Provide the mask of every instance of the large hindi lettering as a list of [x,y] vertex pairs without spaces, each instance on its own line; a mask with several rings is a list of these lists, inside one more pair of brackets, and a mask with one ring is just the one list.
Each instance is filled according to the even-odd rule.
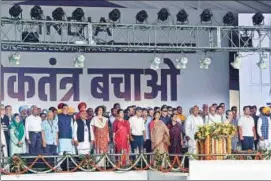
[[[110,84],[113,84],[113,90],[115,97],[120,98],[124,98],[125,101],[131,101],[133,96],[135,101],[141,101],[141,75],[150,75],[152,79],[147,81],[147,86],[152,88],[151,92],[144,93],[144,99],[155,99],[158,95],[158,91],[162,92],[161,93],[161,101],[168,101],[168,93],[167,88],[168,84],[167,81],[168,75],[170,76],[171,96],[171,101],[177,101],[177,77],[180,73],[180,70],[176,69],[176,68],[170,59],[166,58],[164,60],[164,64],[168,65],[169,69],[161,69],[161,85],[157,85],[158,79],[158,75],[157,71],[150,69],[108,69],[110,68],[102,69],[88,69],[88,74],[98,74],[102,75],[92,78],[90,88],[91,94],[94,98],[101,99],[104,101],[110,101]],[[131,95],[132,91],[131,90],[131,75],[135,76],[134,77],[134,96]],[[123,84],[124,89],[125,90],[121,91],[121,86]],[[122,76],[120,77],[116,77],[116,73]],[[111,75],[111,79],[109,78]]]
[[[109,75],[114,75],[119,74],[125,77],[111,77],[111,82],[113,85],[113,89],[114,95],[118,98],[123,98],[127,101],[131,101],[131,75],[135,76],[134,77],[135,92],[134,99],[136,100],[140,100],[141,98],[140,79],[140,75],[143,74],[143,69],[88,69],[88,74],[100,74],[102,75],[98,77],[94,77],[91,82],[91,94],[94,98],[103,99],[103,101],[109,101]],[[121,84],[124,84],[124,89],[122,92],[121,89]]]
[[[67,92],[61,99],[61,101],[68,101],[73,95],[73,101],[80,101],[79,84],[79,75],[82,74],[82,69],[72,68],[74,69],[60,68],[54,68],[56,69],[48,68],[44,68],[22,67],[2,67],[1,76],[2,76],[1,81],[1,100],[4,100],[4,86],[5,88],[4,81],[4,76],[7,76],[7,93],[9,97],[14,99],[18,99],[18,101],[24,101],[28,98],[34,97],[36,93],[35,88],[36,83],[34,77],[24,74],[45,74],[50,76],[44,76],[37,81],[38,87],[38,96],[41,101],[57,101],[57,74],[64,74],[73,75],[70,77],[65,77],[61,78],[60,83],[60,89],[66,89],[67,84],[71,84],[72,86]],[[45,88],[47,83],[49,86],[49,100],[48,95]],[[28,84],[27,88],[27,92],[25,96],[25,83]],[[8,74],[18,74],[9,76]],[[15,90],[17,86],[17,91]]]

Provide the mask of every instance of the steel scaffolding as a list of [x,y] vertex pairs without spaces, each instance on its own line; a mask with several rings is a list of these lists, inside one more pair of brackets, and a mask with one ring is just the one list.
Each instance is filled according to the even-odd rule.
[[27,46],[34,47],[38,46],[47,47],[63,47],[67,46],[72,47],[80,47],[99,48],[105,50],[109,50],[113,49],[120,50],[145,50],[169,52],[196,51],[206,52],[207,51],[235,51],[248,52],[252,51],[263,52],[270,52],[271,50],[269,43],[271,35],[271,26],[220,26],[198,25],[172,25],[150,24],[125,24],[103,23],[78,22],[74,21],[57,21],[35,20],[27,20],[2,18],[1,35],[2,45],[23,46]]

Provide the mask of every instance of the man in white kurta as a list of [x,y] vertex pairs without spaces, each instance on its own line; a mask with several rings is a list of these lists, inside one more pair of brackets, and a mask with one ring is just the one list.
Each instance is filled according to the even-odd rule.
[[[81,113],[80,111],[80,119],[75,121],[74,123],[73,136],[75,143],[79,155],[86,154],[90,154],[91,148],[93,145],[95,139],[93,129],[92,131],[92,126],[90,126],[90,121],[87,120],[87,116],[88,116],[86,111],[82,111]],[[85,132],[83,133],[84,137],[83,141],[79,141],[78,136],[77,138],[78,132]],[[80,121],[83,122],[84,127],[83,129],[77,126]]]
[[212,105],[209,109],[209,114],[208,114],[206,119],[205,124],[220,123],[222,123],[221,121],[221,117],[219,117],[216,113],[216,108],[213,106]]
[[192,110],[192,114],[189,116],[185,122],[185,130],[186,138],[188,142],[188,152],[191,153],[196,153],[196,139],[195,141],[194,136],[198,129],[198,126],[204,125],[202,117],[198,115],[199,111],[199,107],[198,106],[194,106]]

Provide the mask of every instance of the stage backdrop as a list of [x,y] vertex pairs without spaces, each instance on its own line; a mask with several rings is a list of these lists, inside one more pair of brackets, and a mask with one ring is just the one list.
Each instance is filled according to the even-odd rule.
[[[154,53],[142,53],[138,52],[130,53],[124,53],[102,52],[98,50],[80,50],[86,56],[86,61],[85,68],[74,68],[73,62],[73,58],[79,54],[76,49],[46,48],[43,47],[37,48],[24,49],[12,46],[4,46],[2,56],[3,65],[1,85],[2,99],[4,104],[10,104],[16,109],[21,105],[26,104],[30,105],[35,104],[44,108],[51,106],[55,106],[60,102],[65,102],[75,107],[81,101],[87,102],[89,106],[94,107],[98,105],[106,105],[109,109],[115,102],[119,102],[123,107],[133,104],[143,106],[160,106],[164,104],[175,106],[182,105],[186,114],[190,107],[196,104],[202,106],[203,103],[224,102],[228,105],[229,97],[228,52],[214,53],[212,56],[212,63],[209,67],[209,70],[203,70],[199,68],[199,60],[205,55],[201,54],[187,54],[189,61],[187,65],[187,69],[180,71],[175,68],[176,63],[175,59],[180,58],[180,54],[157,54],[162,58],[163,62],[159,71],[149,70],[150,62],[154,57]],[[100,17],[107,17],[112,8],[84,8],[86,17],[91,16],[93,21],[99,21]],[[135,23],[135,16],[139,9],[129,9],[125,8],[121,9],[121,23]],[[21,51],[21,60],[19,66],[13,66],[8,63],[8,57],[11,51]],[[199,23],[201,11],[189,11],[189,24],[195,24]],[[213,12],[216,19],[215,23],[221,23],[222,19],[226,12]],[[148,10],[149,18],[149,22],[155,21],[158,10]],[[29,14],[31,6],[23,6],[23,17],[30,19]],[[56,7],[42,7],[45,15],[51,16],[52,12]],[[9,6],[4,6],[2,10],[3,16],[9,16],[8,13]],[[68,17],[74,9],[74,7],[64,7]],[[179,9],[170,10],[174,19]],[[49,62],[53,58],[57,60],[56,65],[52,66]],[[158,42],[163,42],[165,35],[159,38]],[[13,30],[7,36],[14,36]],[[55,33],[55,29],[51,28],[51,33]],[[209,40],[206,34],[203,39]],[[6,24],[5,29],[10,28]]]
[[[271,105],[271,85],[270,62],[270,53],[267,54],[268,58],[269,68],[261,70],[256,64],[260,61],[259,54],[251,52],[249,53],[241,53],[241,55],[245,57],[242,58],[242,67],[239,72],[240,90],[240,106],[241,108],[246,105],[252,105],[263,106],[268,104]],[[252,26],[252,18],[253,14],[239,14],[239,25],[248,26]],[[265,25],[271,25],[271,14],[264,14],[265,18],[264,21]],[[271,46],[270,41],[268,37],[264,37],[263,46]],[[253,39],[254,45],[259,39],[258,34],[256,31]]]

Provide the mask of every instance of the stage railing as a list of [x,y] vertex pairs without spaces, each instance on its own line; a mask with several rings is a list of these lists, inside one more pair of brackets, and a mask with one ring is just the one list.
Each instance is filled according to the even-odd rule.
[[14,175],[30,173],[69,173],[79,171],[89,172],[100,171],[112,171],[125,172],[133,170],[148,170],[166,172],[175,172],[188,173],[189,169],[189,165],[188,160],[205,160],[209,158],[208,160],[271,160],[271,151],[257,152],[247,151],[249,152],[236,152],[232,154],[212,154],[208,155],[204,154],[164,154],[152,153],[130,154],[102,154],[80,155],[73,155],[69,154],[48,156],[44,155],[32,156],[18,156],[16,155],[11,158],[6,157],[2,158],[1,164],[2,164],[1,174],[10,175]]

